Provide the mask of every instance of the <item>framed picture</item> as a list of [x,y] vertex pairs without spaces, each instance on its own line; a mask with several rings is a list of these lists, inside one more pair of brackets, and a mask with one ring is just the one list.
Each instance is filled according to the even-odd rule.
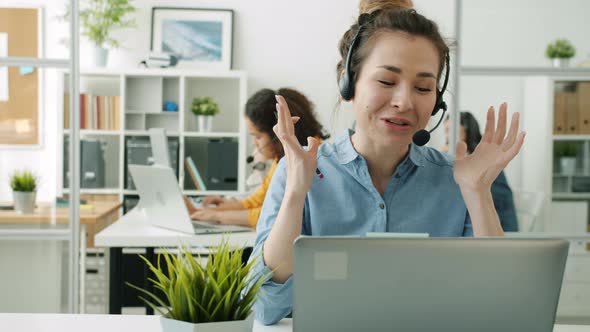
[[233,19],[233,11],[225,9],[207,9],[187,8],[153,7],[152,12],[151,41],[151,50],[155,52],[170,53],[179,57],[178,67],[193,67],[207,69],[221,69],[228,70],[232,67]]

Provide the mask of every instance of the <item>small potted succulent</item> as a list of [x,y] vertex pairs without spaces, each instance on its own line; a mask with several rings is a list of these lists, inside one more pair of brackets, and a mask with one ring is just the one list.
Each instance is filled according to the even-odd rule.
[[569,40],[565,39],[558,39],[547,46],[546,50],[546,54],[547,58],[551,59],[554,67],[567,67],[569,64],[569,59],[573,57],[576,51],[574,47]]
[[270,276],[261,274],[256,275],[249,272],[256,261],[256,257],[246,264],[242,262],[243,249],[231,250],[225,237],[219,246],[208,258],[208,262],[203,263],[201,259],[195,259],[187,248],[180,246],[177,255],[167,252],[159,253],[156,265],[140,255],[155,277],[148,279],[157,291],[153,293],[128,283],[128,285],[143,294],[140,298],[161,315],[161,324],[164,332],[228,332],[252,332],[254,315],[251,308],[257,299],[259,289],[263,282]]
[[577,158],[578,150],[576,143],[565,142],[557,144],[556,143],[555,150],[556,157],[559,161],[560,169],[562,174],[571,176],[575,173],[576,167]]
[[10,178],[10,183],[13,193],[15,211],[19,214],[29,214],[34,212],[36,197],[36,192],[38,180],[36,176],[30,171],[25,170],[23,171],[15,171]]
[[198,97],[193,99],[191,107],[191,110],[194,115],[196,115],[198,123],[198,130],[202,132],[210,132],[212,127],[212,120],[213,116],[219,113],[220,109],[218,104],[210,97],[207,96],[203,97]]

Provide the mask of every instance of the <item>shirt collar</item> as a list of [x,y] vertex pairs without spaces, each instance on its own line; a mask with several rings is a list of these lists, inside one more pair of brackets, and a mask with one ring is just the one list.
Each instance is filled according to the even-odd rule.
[[346,164],[354,160],[359,156],[357,152],[354,148],[351,141],[351,135],[355,132],[351,129],[346,129],[345,133],[344,133],[338,137],[335,143],[337,156],[340,163],[342,164]]
[[[351,141],[351,137],[354,132],[352,129],[346,129],[345,133],[344,133],[338,137],[335,143],[337,156],[340,163],[345,164],[349,163],[359,157],[358,152],[354,148]],[[414,165],[419,166],[424,166],[424,157],[421,148],[412,143],[410,146],[410,151],[409,156],[405,158],[404,162],[410,160]]]

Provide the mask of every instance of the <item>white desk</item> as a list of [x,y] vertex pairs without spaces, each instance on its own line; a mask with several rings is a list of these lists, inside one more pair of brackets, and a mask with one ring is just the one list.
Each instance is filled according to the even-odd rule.
[[[109,248],[109,314],[120,314],[122,305],[122,295],[124,284],[122,276],[122,249],[133,247],[146,248],[145,257],[155,263],[154,248],[167,247],[175,247],[181,245],[192,247],[199,247],[218,246],[223,234],[206,234],[196,235],[183,233],[152,226],[144,215],[131,211],[95,236],[95,246]],[[241,247],[254,245],[256,234],[253,230],[252,232],[238,232],[225,235],[230,246]],[[151,289],[152,284],[146,281],[143,288]],[[153,313],[153,310],[146,305],[147,313]]]
[[[109,226],[100,232],[95,237],[95,246],[100,247],[138,247],[142,248],[149,247],[176,247],[180,244],[187,246],[203,247],[208,246],[216,246],[220,244],[221,234],[204,234],[196,235],[179,232],[158,227],[152,226],[147,218],[140,214],[131,211]],[[253,246],[255,241],[256,235],[255,231],[250,232],[239,232],[230,234],[228,241],[231,246]]]
[[[152,332],[162,332],[158,316],[132,315],[79,315],[45,314],[0,314],[0,321],[2,324],[2,330],[7,331],[32,332],[76,332],[80,331],[89,332],[127,332],[131,331]],[[264,326],[255,321],[253,332],[292,332],[292,323],[290,319],[285,319],[273,326]],[[554,332],[590,332],[590,326],[568,325],[555,325]]]

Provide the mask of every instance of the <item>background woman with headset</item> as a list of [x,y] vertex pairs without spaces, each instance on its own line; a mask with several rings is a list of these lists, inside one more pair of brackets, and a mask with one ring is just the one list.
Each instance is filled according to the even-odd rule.
[[195,209],[193,205],[187,202],[192,219],[199,220],[216,221],[223,224],[245,225],[255,227],[257,223],[265,196],[279,160],[284,154],[282,146],[273,131],[273,127],[276,123],[275,94],[281,94],[289,103],[294,119],[296,136],[300,143],[304,145],[308,136],[324,140],[330,136],[323,133],[323,127],[315,117],[313,103],[299,91],[289,88],[280,88],[277,92],[270,89],[261,89],[249,98],[246,105],[245,116],[246,127],[252,138],[255,151],[253,155],[248,157],[248,163],[254,160],[255,156],[261,155],[267,160],[273,160],[271,167],[257,190],[250,196],[243,200],[230,199],[217,196],[205,197],[202,202],[203,209]]
[[341,98],[351,102],[356,122],[356,132],[347,131],[332,143],[319,144],[316,139],[308,137],[308,149],[303,149],[294,129],[288,100],[277,95],[278,124],[274,127],[285,152],[285,157],[279,162],[263,205],[258,225],[254,257],[262,256],[253,268],[255,273],[269,274],[269,279],[263,285],[255,309],[257,317],[263,324],[273,324],[289,314],[292,308],[293,264],[293,242],[300,235],[364,235],[368,232],[399,232],[428,233],[432,236],[499,236],[503,234],[490,193],[491,183],[519,151],[524,141],[524,133],[518,134],[518,112],[514,115],[507,131],[507,105],[502,103],[496,127],[496,113],[493,107],[488,110],[486,129],[481,142],[472,154],[468,155],[465,143],[459,143],[454,161],[438,150],[422,146],[429,140],[430,132],[424,130],[431,116],[443,110],[439,125],[444,117],[446,106],[442,98],[448,79],[449,50],[438,30],[436,24],[413,10],[387,9],[378,8],[370,14],[362,14],[341,39],[339,50],[342,58],[337,67]]
[[[519,230],[515,206],[512,191],[503,170],[493,182],[491,188],[491,192],[495,208],[498,214],[503,230],[509,232],[515,232]],[[467,153],[472,154],[482,138],[478,122],[470,112],[460,112],[460,125],[459,140],[465,142],[467,146]],[[450,123],[448,115],[444,124],[445,128],[446,144],[440,150],[446,153],[448,152],[449,124]]]

